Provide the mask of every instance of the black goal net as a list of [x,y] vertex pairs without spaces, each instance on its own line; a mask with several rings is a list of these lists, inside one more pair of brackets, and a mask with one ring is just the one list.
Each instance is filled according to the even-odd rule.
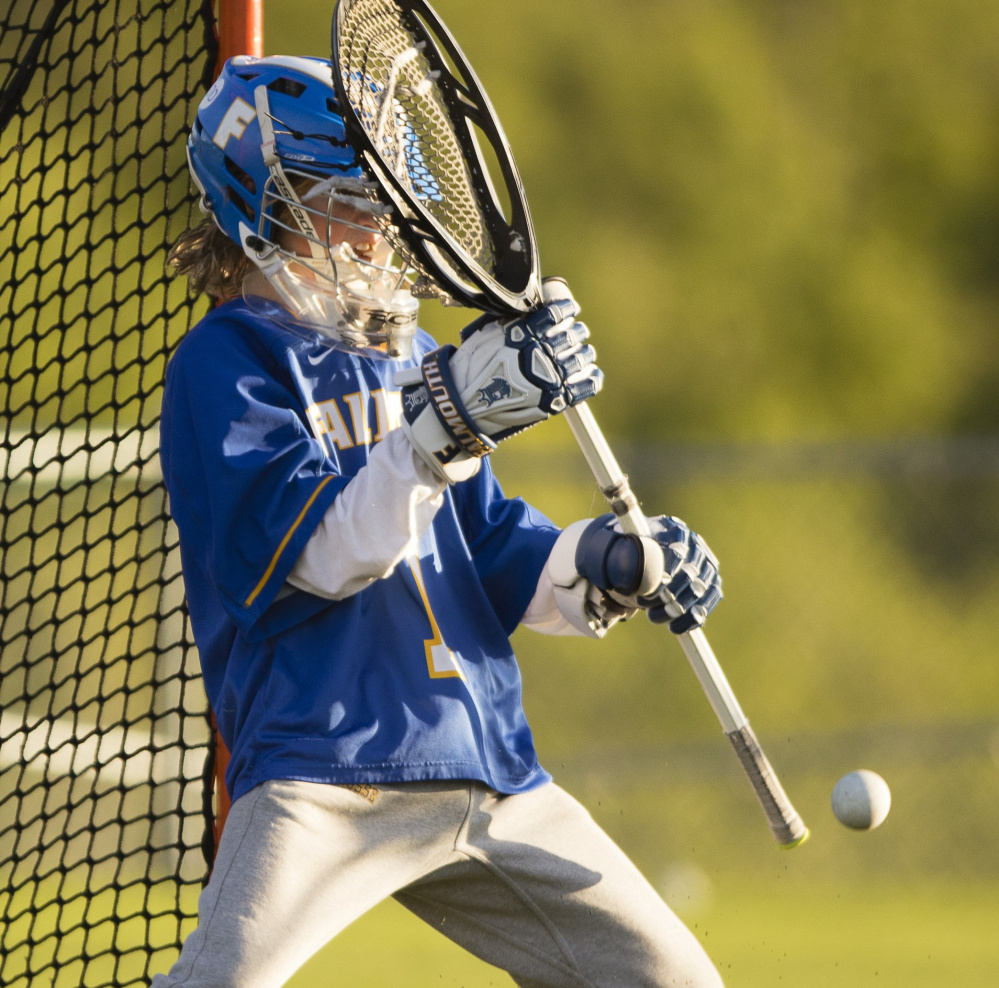
[[7,988],[136,985],[170,965],[192,924],[206,869],[204,768],[210,745],[204,694],[184,608],[175,533],[170,523],[156,455],[161,382],[171,350],[200,314],[183,279],[166,275],[166,248],[190,222],[193,204],[183,146],[193,113],[213,74],[216,52],[211,3],[197,0],[5,0],[0,8],[0,612],[0,984]]

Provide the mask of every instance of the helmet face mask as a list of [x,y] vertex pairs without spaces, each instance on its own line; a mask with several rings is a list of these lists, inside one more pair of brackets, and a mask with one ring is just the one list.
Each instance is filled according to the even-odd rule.
[[276,297],[287,311],[300,323],[329,337],[342,347],[395,359],[408,358],[417,328],[418,303],[399,269],[393,266],[384,266],[359,258],[345,242],[331,247],[329,257],[308,257],[274,246],[256,257],[258,268],[244,281],[244,297],[252,307],[259,308],[261,302]]
[[347,348],[394,358],[408,358],[416,331],[418,303],[410,291],[409,273],[404,265],[392,263],[392,250],[381,234],[390,222],[390,209],[378,198],[375,184],[365,178],[344,135],[343,121],[337,110],[329,62],[320,59],[284,57],[255,58],[241,56],[228,61],[216,83],[203,100],[188,145],[188,162],[202,196],[202,208],[231,239],[240,245],[255,267],[244,283],[243,295],[253,305],[263,298],[278,301],[294,319]]

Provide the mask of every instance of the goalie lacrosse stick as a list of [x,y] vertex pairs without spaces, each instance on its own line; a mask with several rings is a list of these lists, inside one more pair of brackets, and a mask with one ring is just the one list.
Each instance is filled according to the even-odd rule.
[[[363,165],[394,207],[382,233],[418,273],[414,293],[512,318],[532,310],[553,297],[549,282],[542,291],[535,237],[522,185],[506,138],[486,94],[451,34],[424,0],[339,0],[334,14],[332,34],[333,76],[349,138],[360,156]],[[786,795],[759,744],[702,630],[676,636],[750,779],[776,841],[785,848],[804,842],[809,832]],[[624,475],[587,405],[579,404],[563,413],[605,498],[625,531],[648,536],[650,528]]]

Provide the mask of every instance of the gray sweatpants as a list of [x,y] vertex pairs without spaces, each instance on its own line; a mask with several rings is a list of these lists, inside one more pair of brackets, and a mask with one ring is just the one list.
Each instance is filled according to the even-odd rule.
[[628,859],[576,801],[553,783],[521,795],[501,796],[478,782],[420,783],[354,788],[290,781],[272,781],[259,786],[233,803],[220,844],[213,874],[199,901],[199,923],[169,974],[155,976],[152,988],[277,988],[338,932],[389,895],[473,954],[506,971],[524,988],[680,988],[719,988],[722,981],[702,948]]

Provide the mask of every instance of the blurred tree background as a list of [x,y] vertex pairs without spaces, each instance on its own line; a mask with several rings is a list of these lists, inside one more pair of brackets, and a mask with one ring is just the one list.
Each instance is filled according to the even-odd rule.
[[[644,439],[822,439],[979,431],[996,427],[995,296],[999,274],[999,9],[972,0],[891,2],[645,2],[507,3],[495,8],[446,1],[437,5],[479,72],[509,133],[532,205],[545,269],[568,276],[597,335],[610,389],[599,410],[612,433]],[[326,51],[294,24],[313,20],[307,3],[295,15],[273,0],[282,15],[268,20],[267,49]]]
[[[702,933],[731,985],[990,984],[997,957],[981,932],[999,873],[999,665],[996,661],[999,579],[999,123],[999,7],[976,0],[749,0],[473,3],[441,0],[433,4],[460,42],[499,112],[525,181],[546,272],[564,275],[580,300],[608,379],[593,408],[649,511],[678,513],[705,535],[721,559],[727,596],[707,629],[732,683],[815,836],[786,858],[773,849],[758,810],[678,649],[644,621],[633,621],[600,644],[517,634],[529,713],[544,760]],[[561,524],[603,508],[565,426],[554,422],[504,445],[494,459],[508,493],[529,497]],[[829,790],[841,773],[862,766],[881,771],[894,789],[895,808],[879,832],[857,836],[836,825],[828,809]],[[328,3],[266,0],[266,50],[327,56]],[[331,956],[359,959],[396,919],[388,913],[334,947]],[[441,338],[452,340],[468,313],[425,306],[424,323]],[[455,959],[454,983],[488,983]],[[299,976],[304,987],[323,968],[314,965]]]

